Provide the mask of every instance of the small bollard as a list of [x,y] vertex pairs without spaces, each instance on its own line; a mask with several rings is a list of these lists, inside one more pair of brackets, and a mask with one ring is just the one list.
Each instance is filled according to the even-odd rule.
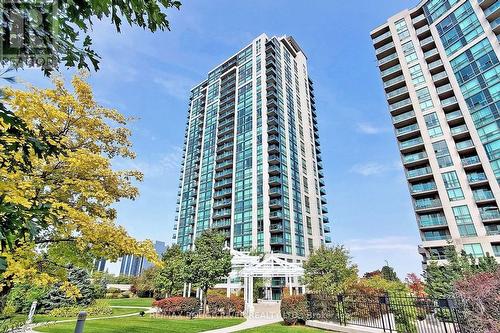
[[78,314],[77,321],[75,328],[74,333],[83,333],[84,326],[87,315],[87,313],[83,311]]

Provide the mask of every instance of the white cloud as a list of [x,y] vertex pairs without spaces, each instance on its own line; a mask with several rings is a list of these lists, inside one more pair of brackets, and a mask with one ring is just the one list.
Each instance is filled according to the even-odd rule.
[[391,128],[377,126],[370,123],[362,122],[364,123],[357,123],[356,128],[357,131],[364,134],[372,135],[389,132]]
[[365,176],[369,176],[378,175],[387,172],[398,170],[401,168],[401,161],[395,161],[397,162],[383,164],[378,162],[372,162],[362,163],[356,164],[351,167],[350,172],[359,174]]
[[352,239],[345,241],[345,245],[349,250],[354,252],[369,251],[375,251],[379,250],[382,251],[386,250],[397,251],[403,251],[411,253],[415,253],[417,250],[417,246],[415,243],[415,241],[407,237],[395,236],[388,236],[388,237],[368,239]]

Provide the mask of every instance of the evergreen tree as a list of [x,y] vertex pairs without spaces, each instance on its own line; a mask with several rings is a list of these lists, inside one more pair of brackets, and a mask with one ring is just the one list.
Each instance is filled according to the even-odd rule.
[[386,260],[386,265],[383,266],[381,270],[381,274],[384,279],[388,281],[400,281],[393,267],[389,266],[388,262]]

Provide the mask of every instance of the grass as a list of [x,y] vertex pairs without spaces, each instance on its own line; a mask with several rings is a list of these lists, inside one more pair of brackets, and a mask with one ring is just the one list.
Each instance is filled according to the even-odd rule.
[[[141,309],[133,308],[114,308],[112,309],[112,313],[111,315],[107,315],[89,316],[89,318],[96,318],[112,316],[123,315],[135,313],[137,313],[141,311]],[[51,321],[55,321],[73,319],[77,319],[74,317],[54,317],[47,315],[34,315],[36,316],[32,319],[34,323]]]
[[153,300],[152,298],[124,298],[120,299],[104,299],[102,300],[106,302],[111,306],[128,306],[147,307],[151,307]]
[[328,331],[309,327],[299,325],[293,326],[287,326],[282,323],[271,324],[251,329],[240,331],[243,333],[282,333],[289,333],[300,332],[313,333],[328,332],[332,333],[332,331]]
[[[145,332],[152,333],[190,333],[199,332],[226,327],[236,325],[244,321],[244,318],[210,319],[164,319],[154,318],[147,316],[144,317],[134,316],[132,317],[104,320],[89,321],[85,323],[84,333],[119,333],[123,332],[132,333],[141,333]],[[75,325],[74,321],[71,323],[63,323],[50,325],[36,328],[37,331],[51,333],[62,333],[73,332]]]

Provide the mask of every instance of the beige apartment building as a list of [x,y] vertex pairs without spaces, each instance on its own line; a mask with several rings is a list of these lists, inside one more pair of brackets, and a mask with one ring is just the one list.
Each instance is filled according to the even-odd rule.
[[424,265],[429,258],[444,259],[444,247],[450,243],[477,257],[489,254],[500,260],[500,214],[499,210],[500,190],[498,182],[500,178],[500,1],[488,0],[430,0],[420,2],[415,8],[403,11],[389,18],[387,22],[372,31],[371,35],[387,101],[410,191],[422,244],[419,250],[423,257]]

